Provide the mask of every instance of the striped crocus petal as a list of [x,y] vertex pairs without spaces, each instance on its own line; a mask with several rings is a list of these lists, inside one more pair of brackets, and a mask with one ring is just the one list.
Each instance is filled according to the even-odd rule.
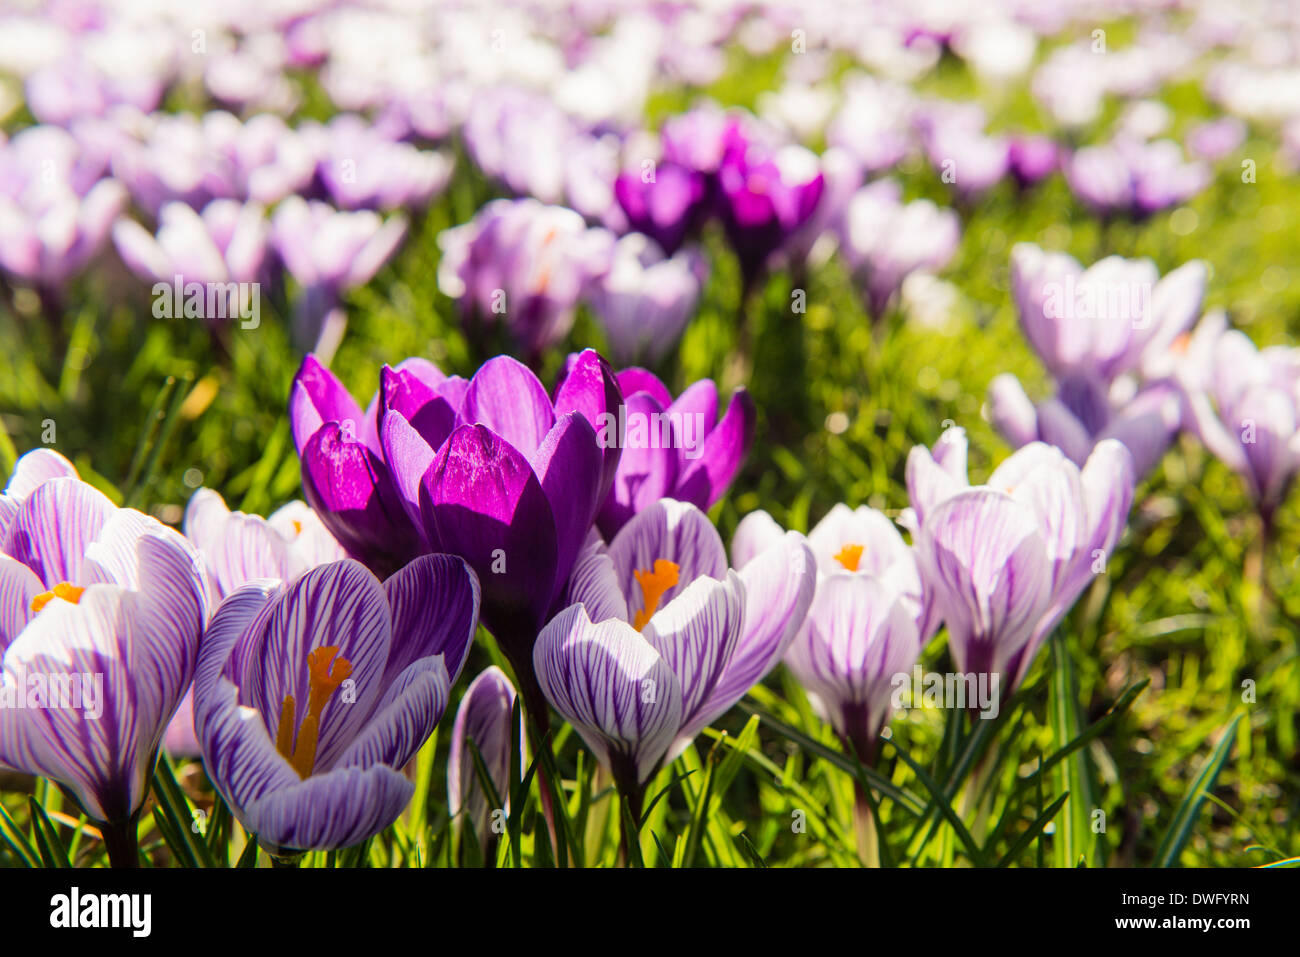
[[80,579],[82,562],[87,546],[96,538],[116,509],[108,498],[88,484],[72,478],[56,478],[39,485],[24,501],[7,528],[3,551],[27,565],[49,588],[61,582],[75,582]]
[[534,647],[534,665],[541,688],[552,706],[571,723],[599,760],[618,777],[626,777],[643,784],[657,768],[676,735],[682,720],[682,693],[671,667],[642,635],[625,622],[611,620],[593,624],[582,605],[575,605],[561,612],[542,630]]
[[925,522],[926,513],[948,498],[969,486],[966,469],[967,443],[964,429],[952,426],[943,433],[932,450],[921,446],[914,446],[907,459],[905,474],[910,504],[910,514],[904,524],[913,531]]
[[[678,479],[679,452],[672,447],[672,441],[664,443],[659,435],[652,436],[648,432],[642,437],[628,442],[626,435],[609,438],[610,444],[623,446],[622,453],[609,495],[602,505],[598,521],[602,533],[611,539],[638,513],[672,492]],[[634,435],[632,423],[654,423],[660,421],[665,409],[654,397],[645,392],[637,392],[625,400],[628,435]]]
[[802,535],[790,531],[736,574],[744,593],[745,607],[740,635],[716,682],[692,715],[688,715],[674,748],[682,747],[702,729],[728,710],[779,663],[803,623],[815,593],[817,574],[813,556]]
[[[453,726],[447,766],[447,788],[449,812],[453,817],[463,810],[481,842],[485,839],[489,806],[468,741],[472,741],[482,759],[497,795],[506,805],[500,810],[508,810],[508,791],[512,742],[512,717],[516,691],[506,675],[496,666],[489,666],[470,684],[463,697]],[[522,746],[524,739],[521,727],[519,737]]]
[[725,552],[720,536],[705,514],[692,504],[663,498],[637,515],[623,528],[609,545],[617,582],[627,600],[629,612],[644,610],[644,599],[635,573],[654,569],[660,559],[677,565],[677,582],[662,593],[659,606],[671,601],[695,579],[701,577],[723,579],[728,566]]
[[937,609],[948,629],[950,646],[958,670],[970,673],[1002,673],[1020,654],[1050,602],[1048,556],[1034,511],[1004,493],[986,487],[960,492],[937,507],[922,525],[917,548],[922,575],[929,583]]
[[[74,601],[57,598],[48,602],[4,652],[1,693],[29,694],[33,681],[46,688],[45,706],[14,709],[0,724],[0,763],[56,781],[74,793],[88,815],[100,821],[122,821],[136,811],[146,796],[154,759],[165,728],[193,677],[199,640],[206,617],[206,592],[196,555],[178,539],[152,535],[139,539],[140,591],[109,585],[91,585]],[[81,687],[81,700],[56,698],[56,687]]]
[[920,653],[921,643],[914,613],[891,587],[872,577],[840,572],[822,579],[806,625],[786,654],[785,662],[838,733],[868,753],[890,711],[894,676],[909,673]]
[[40,485],[55,478],[63,477],[77,479],[79,475],[71,462],[54,450],[46,448],[37,448],[26,453],[17,460],[14,470],[0,496],[0,547],[4,544],[6,528],[17,512],[23,500]]
[[32,615],[32,600],[46,590],[44,584],[29,567],[13,558],[0,554],[0,654],[20,634]]
[[198,489],[190,499],[184,516],[183,527],[185,534],[195,545],[203,556],[218,595],[228,594],[246,582],[260,578],[290,578],[292,563],[289,542],[262,517],[231,511],[218,493],[209,489]]
[[757,510],[748,514],[739,523],[733,536],[730,550],[732,567],[742,569],[750,562],[769,547],[781,541],[786,532],[765,510]]

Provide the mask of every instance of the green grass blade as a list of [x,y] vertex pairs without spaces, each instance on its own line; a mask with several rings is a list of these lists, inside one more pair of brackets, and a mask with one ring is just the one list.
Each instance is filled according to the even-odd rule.
[[1219,741],[1190,784],[1156,852],[1154,866],[1163,868],[1174,866],[1182,849],[1189,837],[1207,793],[1212,789],[1219,774],[1231,751],[1235,738],[1237,727],[1244,715],[1239,712],[1227,727]]

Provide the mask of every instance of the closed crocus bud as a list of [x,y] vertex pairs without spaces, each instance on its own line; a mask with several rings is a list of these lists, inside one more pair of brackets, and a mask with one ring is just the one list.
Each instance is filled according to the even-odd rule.
[[382,582],[355,561],[347,560],[317,567],[290,583],[259,581],[240,588],[222,603],[204,637],[195,676],[194,699],[195,724],[209,776],[239,821],[273,856],[290,857],[300,851],[336,849],[358,843],[388,827],[406,806],[415,788],[400,770],[415,755],[443,714],[451,685],[460,673],[476,628],[479,592],[475,575],[460,559],[445,555],[425,555]]
[[671,161],[656,163],[652,179],[637,168],[620,174],[614,183],[613,192],[632,230],[650,237],[669,255],[676,252],[689,233],[697,229],[706,210],[706,182],[704,174]]
[[399,483],[404,501],[418,509],[426,541],[435,549],[462,556],[476,571],[483,584],[483,620],[511,661],[532,720],[544,725],[547,715],[532,673],[532,646],[543,624],[552,614],[617,466],[619,449],[601,445],[589,417],[602,415],[616,399],[617,387],[606,363],[594,353],[583,353],[552,401],[533,372],[512,357],[500,356],[486,362],[471,379],[465,391],[458,424],[439,448],[433,449],[398,411],[388,410],[382,424],[382,442],[389,462],[403,463]]
[[[117,508],[97,490],[75,478],[61,475],[38,482],[7,521],[0,549],[0,705],[0,764],[57,782],[74,796],[88,816],[101,823],[113,866],[136,866],[134,818],[145,798],[161,738],[193,675],[199,640],[208,614],[209,596],[201,560],[191,545],[177,532],[134,510]],[[45,463],[27,462],[9,489],[28,484]]]
[[178,276],[182,284],[193,282],[202,283],[251,282],[257,279],[263,262],[269,229],[260,206],[255,204],[244,205],[232,200],[214,200],[200,214],[185,204],[176,202],[165,204],[160,215],[160,226],[156,237],[130,218],[119,220],[113,230],[114,242],[123,260],[133,272],[147,281],[172,284]]
[[600,422],[597,439],[622,449],[617,473],[597,519],[601,533],[609,539],[636,514],[665,496],[692,503],[700,509],[708,509],[720,499],[743,465],[753,439],[756,410],[747,391],[738,387],[724,415],[718,419],[718,391],[712,380],[699,380],[674,399],[665,385],[651,373],[637,367],[618,372],[617,382],[624,398],[622,407]]
[[[657,767],[677,756],[705,726],[724,713],[778,663],[804,619],[816,583],[812,556],[799,534],[778,535],[754,554],[738,572],[730,569],[720,537],[705,515],[692,505],[665,498],[631,520],[607,547],[596,538],[589,540],[572,574],[566,600],[569,607],[544,628],[534,652],[538,676],[548,700],[577,728],[599,759],[610,768],[624,793],[636,792]],[[607,680],[615,690],[613,699],[597,700],[596,693]]]
[[1045,136],[1021,135],[1012,138],[1008,152],[1009,165],[1012,173],[1021,186],[1030,186],[1046,178],[1059,168],[1061,151],[1055,140]]
[[907,462],[907,481],[912,508],[904,518],[912,530],[930,620],[946,624],[956,664],[967,673],[998,675],[1003,696],[1009,694],[1023,679],[1037,651],[1094,576],[1102,572],[1124,528],[1134,489],[1132,457],[1120,442],[1109,438],[1098,443],[1081,470],[1057,448],[1038,442],[1028,444],[1004,461],[982,486],[970,486],[965,475],[966,440],[962,429],[949,429],[932,452],[920,446],[913,449]]
[[[461,701],[452,730],[447,769],[449,813],[453,817],[463,812],[481,846],[488,847],[498,822],[494,817],[500,812],[509,812],[510,759],[512,747],[512,717],[516,694],[513,685],[499,668],[492,666],[482,672],[470,685]],[[477,749],[497,795],[505,805],[499,808],[490,805],[469,742]],[[521,728],[518,738],[522,750],[526,739]]]
[[1223,314],[1207,316],[1193,336],[1177,374],[1188,425],[1219,459],[1242,476],[1268,531],[1277,509],[1286,497],[1300,464],[1300,349],[1276,345],[1261,350],[1240,330],[1227,330]]
[[384,458],[372,413],[365,413],[333,375],[313,356],[308,354],[294,380],[289,403],[289,416],[295,445],[302,463],[303,495],[329,531],[350,554],[379,574],[390,574],[427,548],[419,530],[411,521]]

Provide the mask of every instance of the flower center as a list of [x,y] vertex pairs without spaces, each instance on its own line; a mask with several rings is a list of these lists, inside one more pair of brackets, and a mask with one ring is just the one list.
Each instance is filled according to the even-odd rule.
[[864,549],[863,545],[850,543],[845,545],[832,557],[850,572],[857,572]]
[[295,536],[300,535],[303,529],[301,521],[297,520],[292,520],[292,525],[294,530]]
[[39,612],[51,601],[57,598],[76,604],[84,592],[86,588],[75,586],[65,581],[55,585],[53,589],[39,594],[32,599],[31,608],[32,612]]
[[633,574],[642,591],[644,602],[643,610],[636,612],[633,619],[633,626],[638,630],[643,630],[645,626],[654,615],[663,596],[667,591],[679,582],[679,564],[663,559],[656,559],[653,565],[653,570],[634,570]]
[[283,701],[276,742],[277,751],[288,758],[302,780],[310,776],[315,763],[321,714],[325,705],[339,686],[352,672],[352,664],[346,659],[338,656],[339,649],[333,645],[313,649],[308,655],[309,689],[307,713],[295,731],[296,702],[293,695],[286,695]]

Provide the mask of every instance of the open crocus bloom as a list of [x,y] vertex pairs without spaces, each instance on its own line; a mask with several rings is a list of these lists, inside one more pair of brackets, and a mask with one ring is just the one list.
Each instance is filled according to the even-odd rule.
[[982,486],[969,486],[966,475],[966,441],[964,430],[953,428],[944,433],[932,452],[919,445],[910,452],[906,472],[911,508],[904,517],[913,535],[930,620],[945,622],[955,663],[962,672],[998,674],[1003,694],[1009,694],[1025,675],[1039,647],[1096,574],[1101,573],[1124,528],[1134,489],[1132,458],[1120,443],[1111,439],[1100,441],[1081,470],[1055,447],[1033,442],[1006,459]]
[[533,651],[538,679],[549,701],[576,729],[625,790],[640,787],[661,764],[683,751],[699,731],[726,711],[777,664],[804,619],[816,583],[812,555],[797,533],[782,536],[736,571],[729,570],[721,539],[705,515],[691,504],[665,499],[636,516],[607,547],[592,537],[574,569],[567,598],[570,605],[544,628]]
[[303,502],[290,502],[266,518],[229,509],[220,494],[210,489],[202,488],[195,492],[187,506],[183,526],[185,534],[196,546],[205,560],[215,596],[220,599],[249,581],[260,578],[275,578],[291,581],[310,568],[347,557],[343,548],[325,527],[319,516]]
[[718,391],[714,381],[706,379],[695,382],[674,399],[666,386],[652,373],[634,366],[617,373],[617,385],[624,398],[615,422],[606,421],[597,436],[606,444],[623,450],[613,482],[596,521],[603,536],[611,539],[634,515],[663,498],[673,498],[706,510],[722,497],[744,463],[754,436],[755,408],[751,397],[743,387],[736,388],[725,414],[718,418]]
[[413,785],[399,772],[429,735],[445,709],[449,689],[462,668],[477,624],[479,588],[472,570],[452,555],[423,555],[382,583],[361,565],[349,559],[317,567],[289,584],[265,580],[242,586],[219,607],[202,642],[195,676],[194,717],[209,775],[239,820],[273,853],[345,847],[359,842],[391,825],[411,797]]
[[1189,425],[1212,453],[1246,480],[1250,493],[1266,522],[1271,524],[1275,511],[1284,499],[1300,467],[1300,348],[1278,346],[1258,349],[1244,332],[1226,329],[1226,317],[1217,312],[1206,316],[1193,335],[1177,373]]
[[[891,710],[892,683],[896,675],[909,673],[933,629],[923,619],[923,593],[916,560],[896,527],[884,514],[864,506],[853,509],[837,503],[809,534],[807,541],[817,564],[817,589],[806,620],[783,658],[807,693],[812,705],[864,762],[870,763],[875,753],[875,741]],[[748,558],[781,538],[783,531],[767,512],[759,511],[749,514],[738,526],[732,547],[733,558],[743,569]]]
[[[75,478],[62,475],[35,484],[6,523],[0,555],[0,700],[0,764],[48,778],[68,789],[91,818],[114,823],[128,819],[144,801],[162,734],[193,675],[198,644],[207,615],[208,594],[200,557],[180,534],[138,511],[117,508],[101,493]],[[7,495],[59,465],[47,456],[26,456],[7,491]]]

